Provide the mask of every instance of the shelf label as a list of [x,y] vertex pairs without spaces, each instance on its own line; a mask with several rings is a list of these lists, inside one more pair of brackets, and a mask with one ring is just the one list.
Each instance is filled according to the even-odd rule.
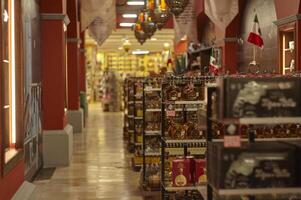
[[175,117],[176,115],[176,111],[174,110],[167,110],[166,112],[166,116],[171,117]]
[[234,136],[225,136],[224,139],[224,147],[229,148],[237,148],[241,147],[241,137],[240,135],[236,135]]
[[145,90],[152,90],[152,86],[145,86]]
[[171,105],[173,104],[169,105],[166,111],[166,116],[169,117],[175,117],[176,116],[176,112],[173,105]]

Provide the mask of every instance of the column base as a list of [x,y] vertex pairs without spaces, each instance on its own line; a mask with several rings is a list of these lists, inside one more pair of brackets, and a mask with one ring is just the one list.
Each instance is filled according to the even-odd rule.
[[76,133],[82,133],[84,125],[84,114],[83,109],[80,108],[79,110],[68,110],[67,112],[67,116],[68,122],[73,128],[73,132]]
[[35,194],[36,187],[35,185],[26,181],[20,186],[20,188],[18,190],[12,198],[12,200],[38,200],[36,193]]
[[67,124],[65,128],[62,130],[51,130],[43,131],[43,155],[44,167],[50,167],[67,166],[71,163],[73,152],[73,128],[71,125]]

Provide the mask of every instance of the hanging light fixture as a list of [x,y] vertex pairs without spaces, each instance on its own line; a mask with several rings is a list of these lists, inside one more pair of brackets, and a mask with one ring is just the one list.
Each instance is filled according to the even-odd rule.
[[165,0],[166,2],[166,3],[170,9],[171,12],[177,16],[182,13],[189,2],[189,0]]
[[142,45],[144,44],[148,37],[145,33],[146,32],[136,30],[134,31],[135,35],[135,36],[139,43]]
[[170,14],[169,8],[167,6],[165,0],[156,0],[156,7],[154,11],[154,20],[157,25],[157,27],[160,31],[161,30],[169,18]]
[[151,38],[153,36],[157,29],[156,22],[155,24],[154,18],[155,0],[145,0],[145,8],[142,12],[144,16],[144,22],[140,25],[142,25],[142,29],[146,34],[149,37],[147,38]]
[[145,20],[144,16],[145,17],[143,13],[141,12],[138,16],[136,23],[134,26],[134,34],[136,38],[141,45],[144,44],[144,43],[148,37],[146,33],[142,30],[142,24],[143,24]]
[[124,51],[128,53],[130,50],[132,45],[127,37],[126,39],[125,37],[124,43],[123,41],[122,47],[124,50]]

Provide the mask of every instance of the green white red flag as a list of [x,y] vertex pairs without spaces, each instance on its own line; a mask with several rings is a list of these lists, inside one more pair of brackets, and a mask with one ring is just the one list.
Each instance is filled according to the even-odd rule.
[[213,48],[212,48],[210,56],[209,68],[210,72],[214,74],[214,75],[218,75],[219,69],[219,68],[216,64],[216,58],[214,56],[214,52]]
[[253,44],[261,48],[263,48],[264,44],[262,37],[261,29],[260,28],[258,19],[257,14],[255,14],[253,27],[251,32],[249,34],[247,42],[248,40],[248,42]]

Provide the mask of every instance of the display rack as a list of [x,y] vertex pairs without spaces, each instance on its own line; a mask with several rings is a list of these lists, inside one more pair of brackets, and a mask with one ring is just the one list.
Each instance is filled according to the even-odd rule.
[[160,121],[161,113],[161,85],[162,77],[149,77],[144,81],[143,86],[143,150],[143,166],[142,170],[143,184],[143,189],[146,191],[160,191],[160,147],[161,119]]
[[[232,116],[228,108],[233,105],[229,99],[238,99],[240,94],[227,89],[226,81],[221,78],[220,85],[208,87],[207,92],[208,99],[207,110],[207,140],[208,150],[207,154],[208,164],[207,200],[239,199],[243,198],[248,200],[263,199],[301,199],[301,190],[300,183],[293,187],[274,187],[252,188],[245,186],[242,188],[224,188],[215,186],[217,180],[212,177],[215,172],[212,166],[218,166],[216,146],[212,145],[224,142],[224,149],[235,149],[239,151],[241,145],[246,143],[270,146],[272,142],[284,144],[289,141],[300,141],[301,135],[297,135],[298,130],[291,127],[298,127],[301,122],[300,118],[292,113],[287,113],[292,110],[285,108],[278,108],[277,111],[271,109],[270,113],[265,113],[257,109],[256,116],[251,118],[240,113],[243,116],[236,118],[230,118],[224,116]],[[261,79],[249,78],[242,83],[238,78],[230,83],[232,89],[239,85],[241,92],[248,83],[253,83],[258,81],[259,85],[265,85],[265,91],[257,102],[258,104],[264,98],[268,98],[272,97],[274,101],[277,101],[276,95],[283,97],[290,95],[295,95],[292,91],[297,89],[300,83],[300,79],[286,77],[272,80],[271,78],[264,80],[263,76]],[[282,83],[288,85],[298,83],[293,87],[284,89],[280,87],[279,91],[275,91],[275,83]],[[293,101],[300,102],[300,96],[291,96]],[[278,115],[281,110],[287,109],[283,116]],[[227,97],[225,101],[222,93],[227,91]],[[254,112],[257,105],[252,104]],[[290,128],[286,127],[288,123],[292,124]],[[239,127],[236,131],[232,131],[234,127]],[[295,109],[300,109],[299,102]],[[272,92],[269,92],[269,85],[271,88]],[[248,109],[243,104],[242,108]],[[268,145],[262,142],[270,142]],[[282,129],[276,128],[281,126]],[[231,130],[228,128],[232,126]],[[264,117],[261,115],[267,115]],[[286,89],[290,91],[285,91]]]
[[30,85],[29,93],[27,93],[25,105],[25,113],[24,117],[25,125],[24,150],[25,177],[26,180],[31,181],[33,180],[38,171],[42,166],[42,135],[41,112],[41,83],[34,83]]
[[[164,79],[162,86],[162,94],[161,117],[162,121],[161,126],[161,196],[162,200],[169,199],[203,199],[204,190],[206,189],[205,159],[206,147],[205,126],[198,126],[198,111],[206,106],[205,85],[209,82],[214,81],[214,77],[207,77],[206,76],[189,78],[181,77],[172,77]],[[189,160],[191,169],[189,171],[190,175],[186,175],[174,176],[180,165],[176,166],[171,166],[180,158],[180,163]],[[192,163],[196,163],[200,160],[203,164],[202,168]],[[177,179],[185,179],[184,180],[180,180],[181,184],[178,184]],[[195,172],[203,170],[201,174]]]
[[124,95],[125,95],[124,99],[125,101],[124,120],[124,137],[127,141],[127,143],[128,151],[132,153],[134,152],[134,141],[133,137],[134,133],[134,88],[135,78],[131,77],[125,79],[125,84],[124,91],[125,89]]
[[142,77],[135,77],[134,86],[134,92],[133,96],[134,102],[133,100],[134,112],[133,120],[134,122],[134,130],[132,135],[131,136],[131,140],[133,143],[134,151],[134,155],[132,161],[132,166],[135,171],[139,171],[141,169],[142,165],[142,136],[143,116],[143,82],[144,78]]

